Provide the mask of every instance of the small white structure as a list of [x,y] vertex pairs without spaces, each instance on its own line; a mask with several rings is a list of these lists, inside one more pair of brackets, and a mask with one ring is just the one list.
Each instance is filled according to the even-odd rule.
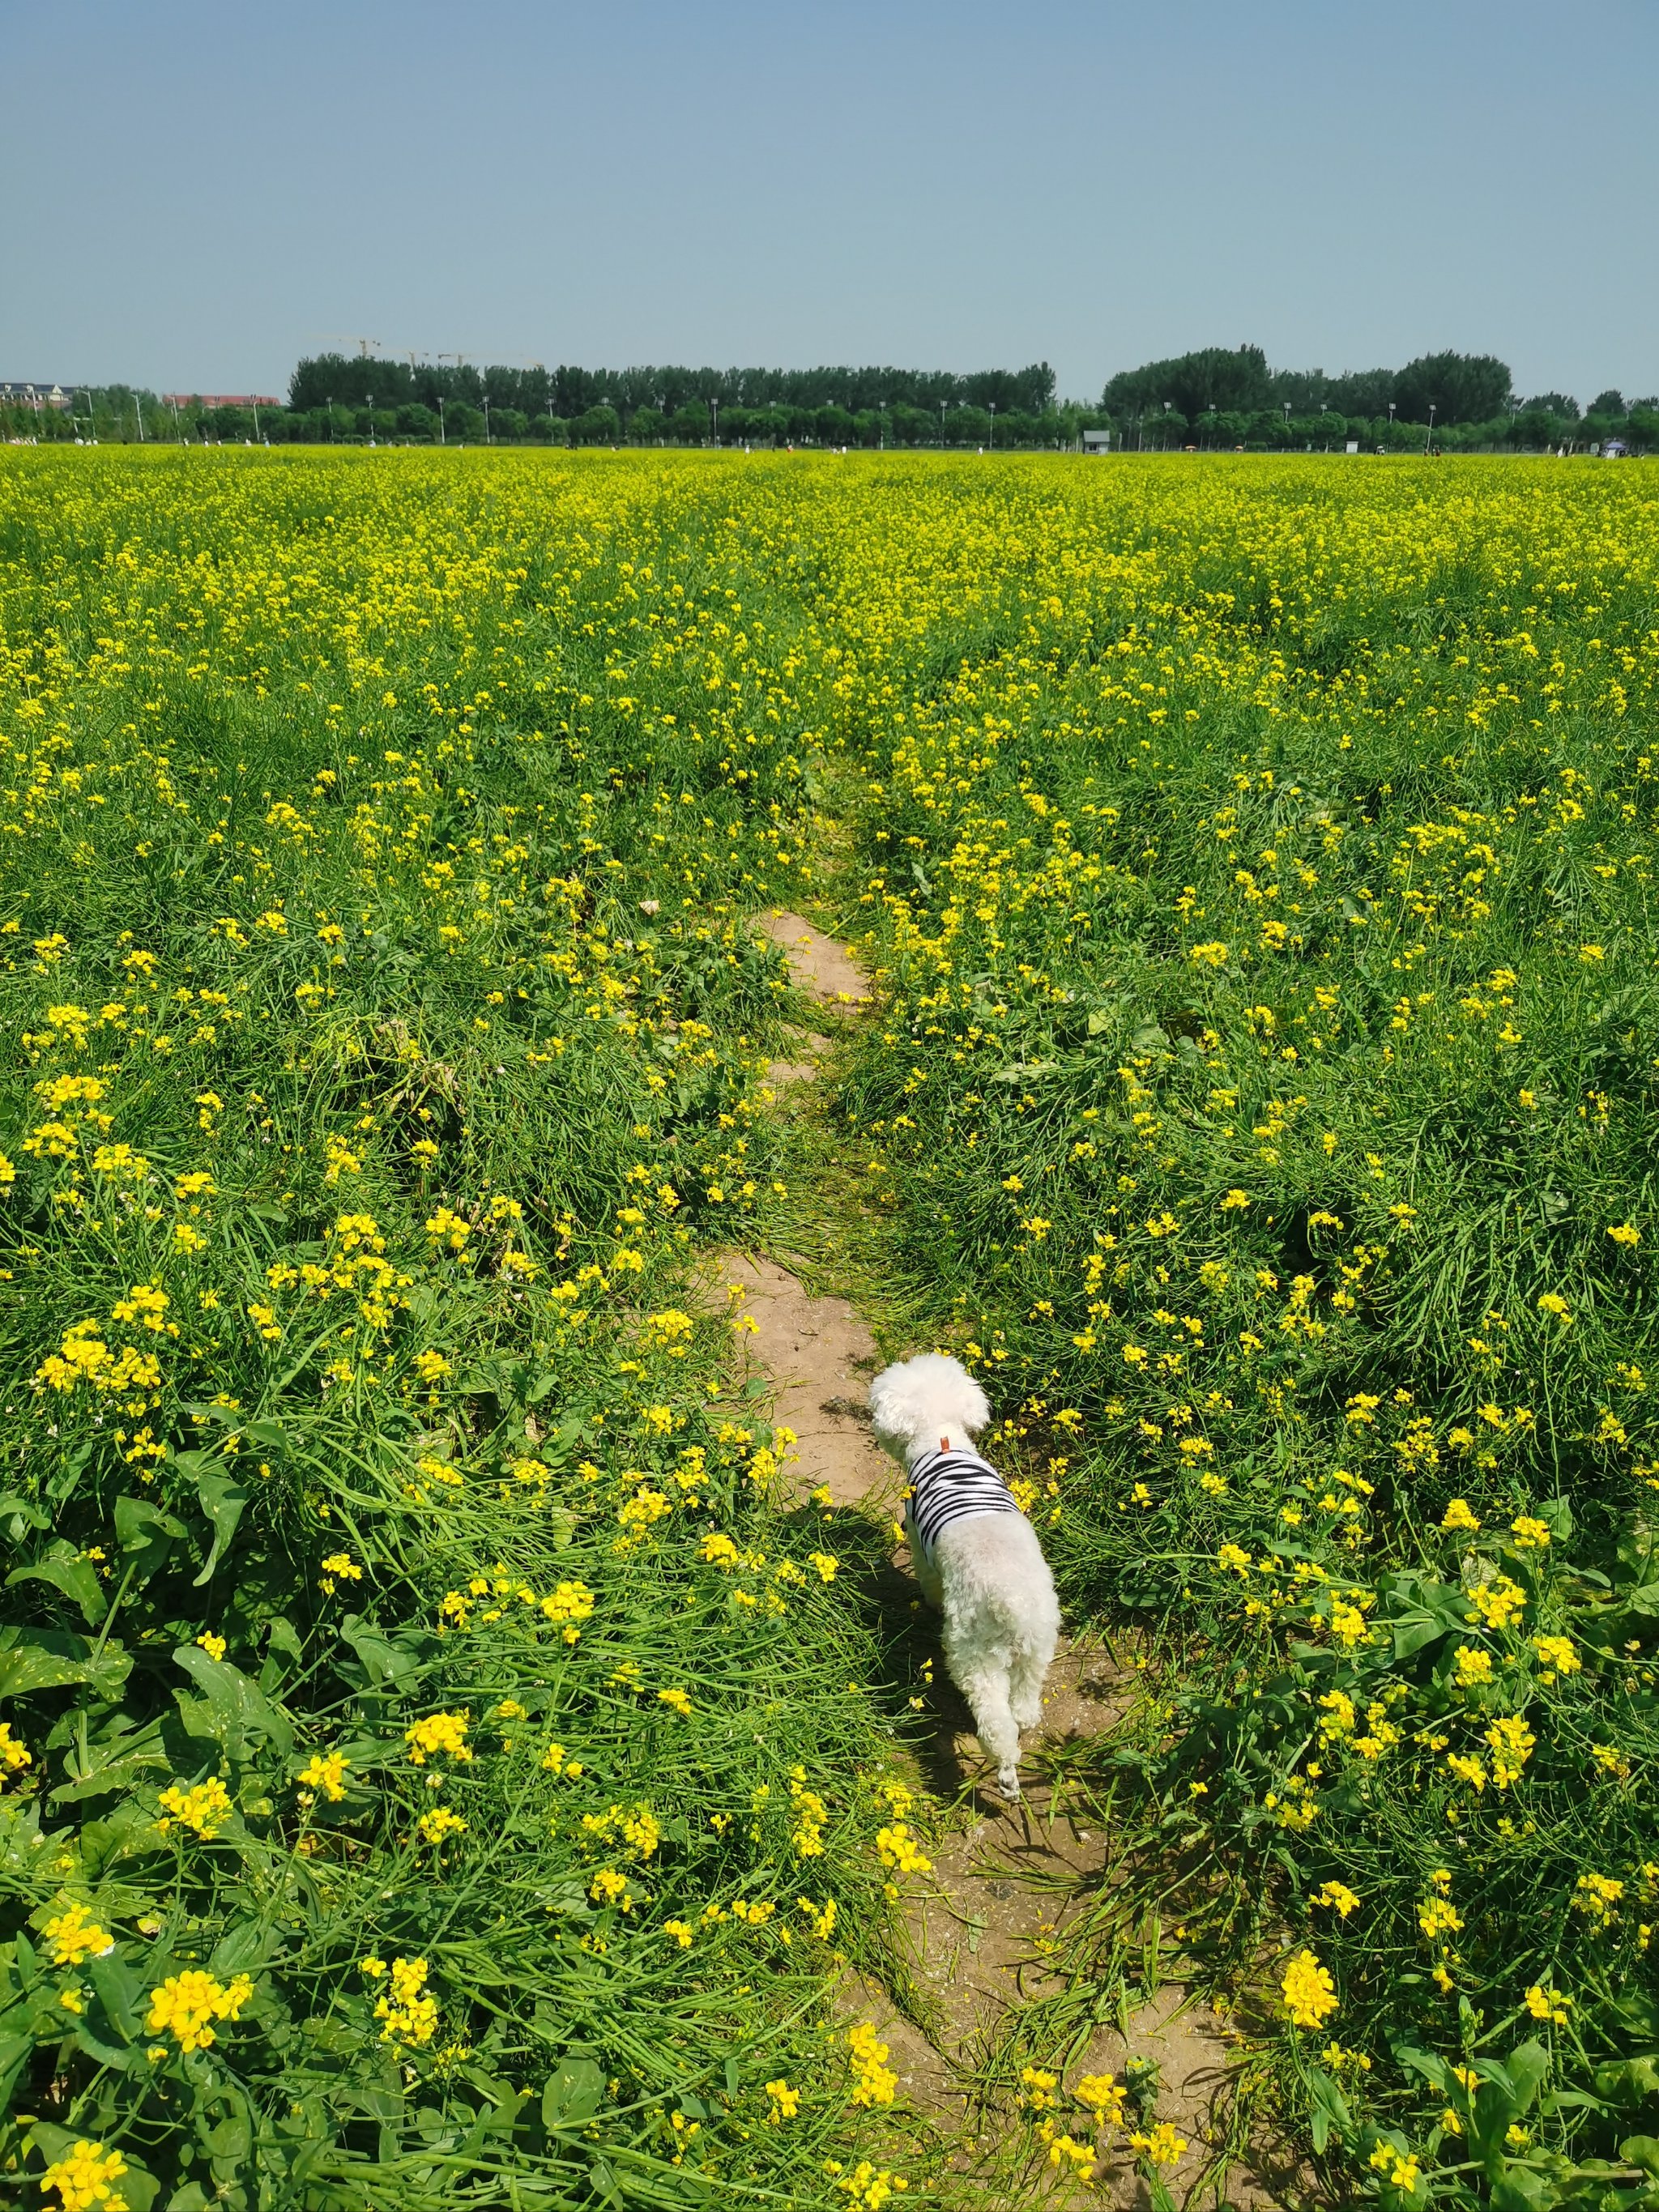
[[1109,451],[1111,444],[1112,434],[1110,430],[1085,429],[1082,434],[1083,450],[1086,453],[1100,453]]

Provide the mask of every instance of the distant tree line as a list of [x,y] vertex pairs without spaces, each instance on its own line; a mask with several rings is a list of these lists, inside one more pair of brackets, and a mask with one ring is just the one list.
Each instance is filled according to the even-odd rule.
[[1495,356],[1445,352],[1419,357],[1397,370],[1382,368],[1328,376],[1321,370],[1271,369],[1261,348],[1246,344],[1236,349],[1206,348],[1119,373],[1108,381],[1102,396],[1102,411],[1126,443],[1156,448],[1179,447],[1297,448],[1358,442],[1402,450],[1423,448],[1535,450],[1603,444],[1618,438],[1637,451],[1659,450],[1659,397],[1627,401],[1617,389],[1602,392],[1582,413],[1575,399],[1554,392],[1524,399],[1515,393],[1509,366]]
[[1585,410],[1564,393],[1517,397],[1508,366],[1493,356],[1443,352],[1390,368],[1341,374],[1271,368],[1261,347],[1203,349],[1113,375],[1096,407],[1058,400],[1049,365],[962,374],[892,368],[726,369],[646,367],[623,370],[427,363],[328,354],[299,362],[283,408],[176,405],[125,385],[77,391],[66,410],[0,405],[0,437],[114,441],[519,443],[568,446],[733,444],[1054,449],[1076,446],[1084,430],[1109,431],[1115,445],[1142,449],[1326,450],[1355,441],[1366,448],[1535,451],[1625,442],[1633,452],[1659,452],[1659,399],[1601,392]]
[[532,443],[562,445],[787,443],[864,447],[933,445],[1047,447],[1073,444],[1093,411],[1055,404],[1055,374],[1047,363],[964,374],[891,368],[702,369],[648,367],[619,371],[416,363],[331,354],[304,360],[295,368],[285,409],[196,406],[173,409],[125,386],[80,395],[68,412],[0,410],[0,434],[227,441]]

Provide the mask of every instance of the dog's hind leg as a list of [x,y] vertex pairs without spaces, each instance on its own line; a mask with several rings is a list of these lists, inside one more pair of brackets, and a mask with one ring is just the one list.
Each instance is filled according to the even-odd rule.
[[1036,1726],[1042,1717],[1043,1684],[1053,1656],[1053,1646],[1051,1642],[1039,1649],[1022,1645],[1014,1650],[1011,1671],[1011,1706],[1015,1723],[1022,1732]]
[[1006,1661],[997,1656],[976,1655],[972,1660],[951,1650],[951,1638],[946,1635],[945,1653],[951,1674],[969,1705],[982,1748],[996,1765],[999,1790],[1012,1802],[1019,1798],[1018,1765],[1019,1734],[1010,1700],[1010,1678]]

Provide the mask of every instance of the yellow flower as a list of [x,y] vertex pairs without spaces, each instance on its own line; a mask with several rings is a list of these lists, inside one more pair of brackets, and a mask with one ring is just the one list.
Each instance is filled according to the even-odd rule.
[[43,2193],[57,2192],[64,2212],[127,2212],[127,2200],[112,2186],[129,2168],[119,2151],[105,2149],[102,2141],[82,2139],[73,2143],[63,2157],[48,2166],[40,2184]]
[[32,1763],[32,1754],[21,1741],[14,1735],[9,1724],[0,1721],[0,1784]]
[[1546,1522],[1533,1516],[1522,1516],[1516,1518],[1510,1523],[1516,1550],[1547,1548],[1551,1541],[1551,1533]]
[[692,1709],[691,1699],[685,1689],[677,1687],[660,1690],[657,1692],[658,1700],[685,1717],[690,1717]]
[[879,2041],[872,2021],[856,2023],[847,2034],[853,2078],[852,2101],[858,2106],[891,2105],[897,2087],[897,2075],[885,2065],[890,2047]]
[[51,1948],[52,1964],[78,1968],[85,1958],[106,1956],[114,1949],[114,1936],[91,1919],[80,1903],[70,1903],[61,1913],[46,1921],[42,1932]]
[[446,1807],[440,1806],[419,1817],[416,1826],[422,1840],[430,1844],[441,1844],[447,1836],[465,1834],[467,1831],[467,1822]]
[[1432,1942],[1443,1935],[1458,1933],[1464,1924],[1461,1916],[1445,1898],[1433,1895],[1420,1903],[1418,1908],[1418,1918],[1420,1929],[1425,1938]]
[[1092,2074],[1081,2076],[1074,2086],[1073,2094],[1094,2117],[1097,2126],[1121,2125],[1123,2106],[1127,2095],[1127,2085],[1120,2083],[1113,2074]]
[[1485,1740],[1493,1753],[1493,1778],[1496,1787],[1502,1791],[1516,1780],[1535,1746],[1536,1739],[1522,1716],[1504,1716],[1494,1720],[1484,1732]]
[[468,1717],[465,1712],[442,1711],[411,1724],[404,1732],[411,1764],[424,1765],[428,1758],[445,1753],[456,1762],[470,1762],[475,1755],[465,1741]]
[[768,2082],[763,2086],[769,2102],[768,2122],[775,2126],[793,2118],[799,2111],[801,2093],[789,2086],[787,2079],[780,2078]]
[[1328,1879],[1310,1900],[1311,1905],[1334,1907],[1344,1921],[1358,1909],[1361,1900],[1357,1894],[1340,1881]]
[[1534,1984],[1525,1993],[1525,2005],[1530,2014],[1540,2021],[1551,2021],[1562,2025],[1567,2024],[1569,2000],[1552,1986]]
[[1339,2007],[1332,1977],[1310,1950],[1305,1948],[1291,1960],[1281,1981],[1283,1996],[1291,2021],[1299,2027],[1319,2028]]
[[175,1819],[205,1841],[216,1836],[233,1813],[232,1802],[222,1783],[213,1777],[185,1790],[173,1784],[161,1793],[160,1804],[173,1818],[159,1820],[158,1826],[165,1832]]
[[907,1823],[899,1821],[878,1830],[876,1841],[878,1854],[884,1865],[907,1874],[929,1872],[933,1863],[921,1851],[910,1836]]
[[410,1959],[399,1956],[391,1960],[389,1991],[376,2002],[374,2016],[382,2022],[381,2041],[415,2046],[429,2044],[435,2031],[438,2014],[437,2002],[424,1990],[429,1968],[424,1958]]
[[1131,2135],[1129,2141],[1131,2148],[1156,2166],[1173,2166],[1178,2164],[1187,2148],[1187,2142],[1169,2122],[1158,2124],[1149,2133],[1138,2130]]
[[1525,1593],[1508,1577],[1499,1575],[1488,1583],[1478,1585],[1468,1592],[1469,1601],[1489,1629],[1501,1630],[1509,1626],[1512,1619],[1525,1608]]
[[216,2040],[212,2021],[235,2021],[252,1996],[253,1985],[247,1975],[239,1973],[228,1985],[221,1985],[210,1973],[191,1968],[167,1978],[151,1991],[146,2026],[151,2034],[171,2033],[185,2052],[209,2047]]
[[1464,1498],[1454,1498],[1446,1508],[1439,1525],[1443,1530],[1450,1531],[1458,1530],[1478,1531],[1482,1524]]
[[1642,1232],[1627,1220],[1621,1224],[1609,1226],[1607,1232],[1610,1238],[1622,1246],[1632,1248],[1641,1242]]
[[225,1638],[211,1632],[205,1632],[195,1640],[198,1646],[215,1660],[222,1660],[228,1647]]
[[346,1795],[344,1778],[350,1763],[340,1753],[316,1753],[297,1778],[298,1784],[307,1788],[321,1790],[331,1802],[341,1802]]

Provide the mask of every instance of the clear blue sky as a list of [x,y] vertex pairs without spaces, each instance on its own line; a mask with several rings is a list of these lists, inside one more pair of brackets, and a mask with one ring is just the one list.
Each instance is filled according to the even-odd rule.
[[283,392],[292,362],[333,333],[364,332],[398,349],[598,364],[883,362],[963,369],[1049,359],[1066,395],[1092,398],[1112,370],[1200,343],[1261,343],[1275,366],[1364,368],[1446,346],[1502,354],[1522,390],[1659,392],[1659,9],[1651,0],[1439,0],[1376,8],[1346,0],[1158,0],[1011,9],[970,0],[712,0],[482,1],[439,7],[421,0],[69,0],[53,6],[11,2],[0,32],[0,376],[134,381],[159,388]]

